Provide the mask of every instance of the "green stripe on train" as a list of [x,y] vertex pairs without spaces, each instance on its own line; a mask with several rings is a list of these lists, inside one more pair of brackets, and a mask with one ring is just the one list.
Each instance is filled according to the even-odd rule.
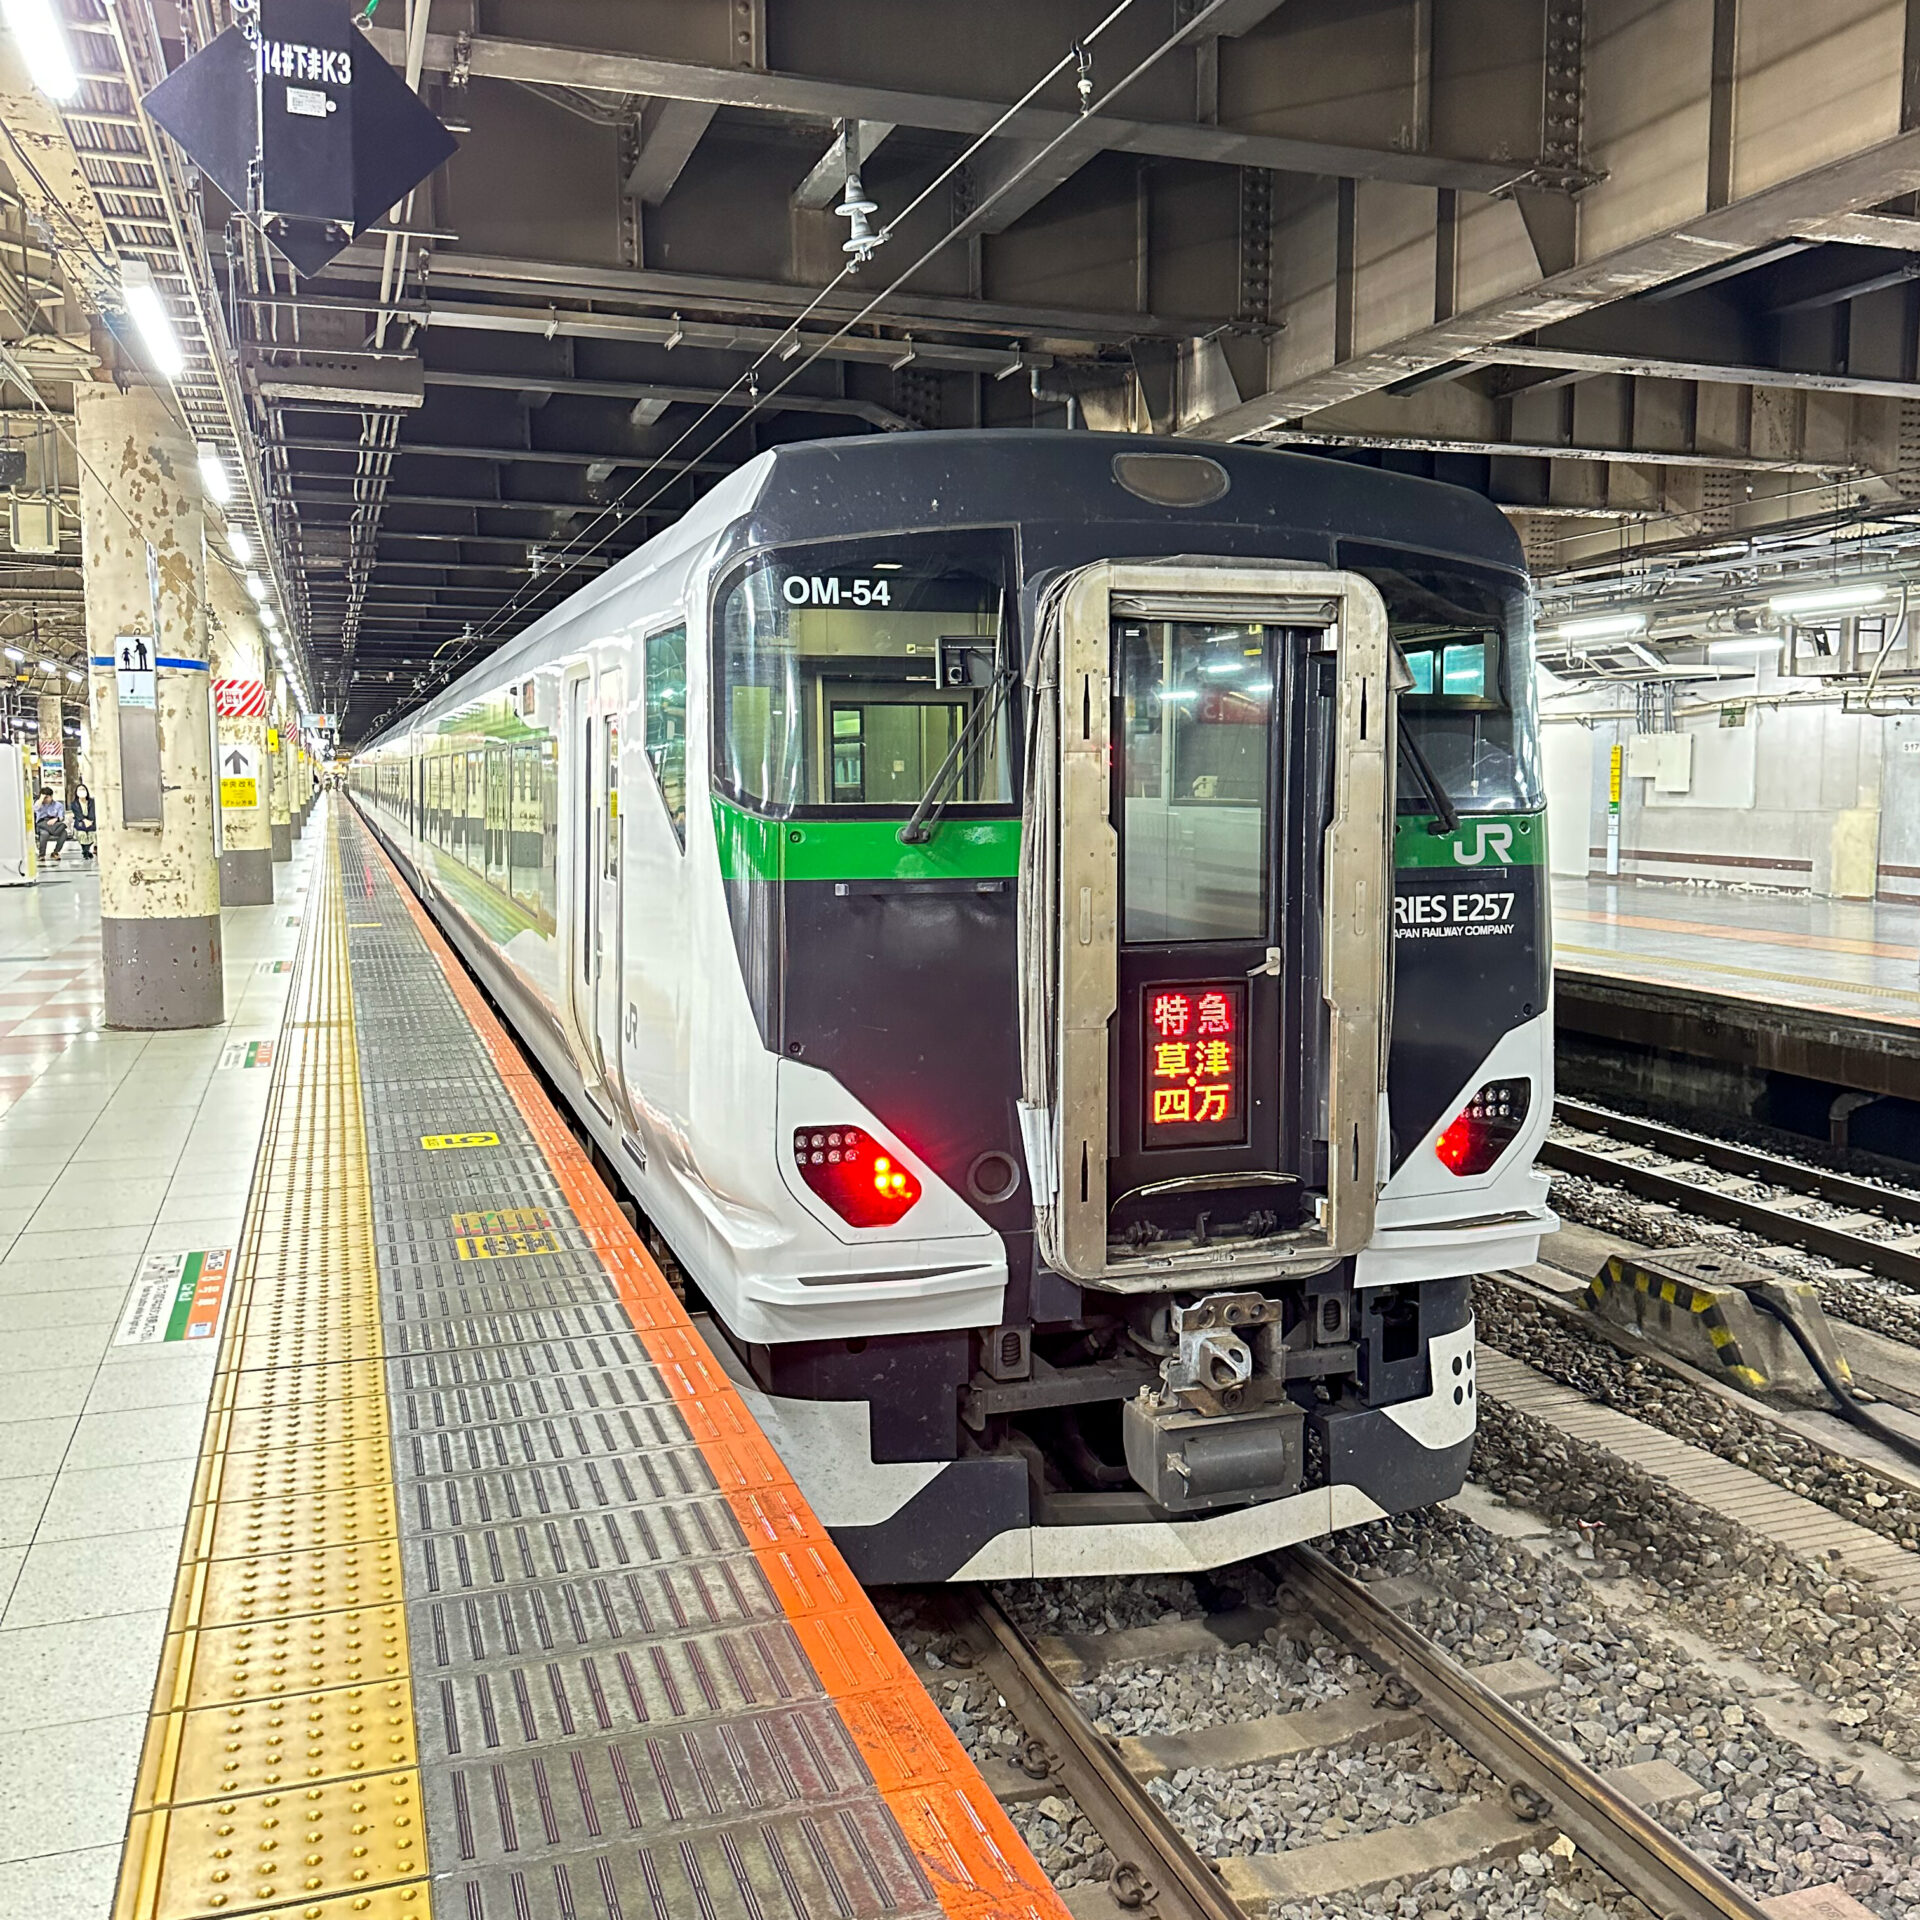
[[[1021,829],[1019,821],[941,820],[928,843],[909,846],[898,841],[898,821],[869,819],[776,821],[753,815],[715,794],[712,803],[721,870],[728,879],[819,881],[1010,878],[1017,873]],[[1491,866],[1545,866],[1545,813],[1463,819],[1457,833],[1437,833],[1431,817],[1405,816],[1396,824],[1395,865],[1403,869],[1466,869]]]
[[814,881],[1012,878],[1017,872],[1021,828],[1019,820],[940,820],[928,842],[909,846],[898,841],[899,820],[770,820],[748,813],[716,794],[712,802],[721,871],[727,879]]

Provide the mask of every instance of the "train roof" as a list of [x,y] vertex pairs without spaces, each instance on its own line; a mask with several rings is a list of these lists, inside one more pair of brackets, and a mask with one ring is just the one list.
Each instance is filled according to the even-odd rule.
[[[765,547],[944,527],[1020,525],[1027,540],[1027,571],[1104,556],[1122,558],[1168,551],[1168,532],[1179,530],[1178,551],[1293,552],[1332,560],[1336,540],[1409,549],[1516,572],[1525,570],[1521,544],[1504,514],[1484,497],[1453,485],[1312,455],[1179,438],[1036,430],[995,429],[846,436],[790,444],[761,453],[717,484],[689,511],[378,737],[454,710],[481,687],[540,663],[553,639],[606,598],[687,561],[718,540],[722,555]],[[1188,454],[1215,462],[1229,483],[1218,498],[1194,507],[1155,505],[1120,483],[1116,456]],[[1141,536],[1130,553],[1128,528]]]

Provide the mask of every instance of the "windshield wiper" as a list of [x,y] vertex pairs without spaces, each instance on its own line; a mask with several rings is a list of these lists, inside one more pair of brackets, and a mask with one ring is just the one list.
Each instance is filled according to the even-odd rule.
[[1425,789],[1438,817],[1438,823],[1435,837],[1453,835],[1459,830],[1460,818],[1457,808],[1439,779],[1411,730],[1403,722],[1396,730],[1401,750]]
[[932,827],[946,803],[943,792],[956,768],[962,765],[982,735],[995,723],[1016,675],[1011,667],[1003,667],[996,679],[991,697],[977,705],[935,772],[914,811],[896,834],[901,844],[924,844],[931,839]]

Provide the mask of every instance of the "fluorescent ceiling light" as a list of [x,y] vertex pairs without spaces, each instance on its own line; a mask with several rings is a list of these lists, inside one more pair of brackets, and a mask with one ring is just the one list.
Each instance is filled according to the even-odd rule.
[[197,444],[198,466],[206,494],[223,507],[232,500],[233,486],[220,449],[211,442],[202,441]]
[[271,631],[278,628],[279,618],[275,609],[269,605],[262,604],[260,608],[260,617],[263,625]]
[[57,663],[47,660],[41,660],[38,664],[39,670],[50,675],[57,675],[60,670]]
[[250,595],[258,602],[265,603],[269,590],[265,581],[258,572],[250,571],[245,576],[245,584]]
[[128,260],[122,267],[122,290],[127,310],[140,336],[153,370],[168,381],[176,380],[186,367],[185,352],[150,267],[144,261]]
[[54,0],[0,0],[0,7],[35,86],[56,101],[70,101],[79,91],[80,79]]
[[228,545],[234,561],[243,568],[252,566],[255,556],[251,541],[242,527],[230,523],[227,529]]
[[14,663],[24,663],[27,657],[24,651],[9,645],[4,648],[5,656]]
[[1862,583],[1832,585],[1773,597],[1768,604],[1775,614],[1794,619],[1810,616],[1851,611],[1874,605],[1888,597],[1888,589],[1884,584]]
[[1647,625],[1647,615],[1641,612],[1625,611],[1611,614],[1581,618],[1563,622],[1550,631],[1549,637],[1565,642],[1598,641],[1628,638],[1644,631]]
[[84,677],[80,671],[70,667],[67,671],[67,677],[70,681],[79,683]]
[[1710,658],[1717,658],[1777,653],[1783,644],[1779,638],[1755,638],[1722,640],[1711,642],[1708,649]]

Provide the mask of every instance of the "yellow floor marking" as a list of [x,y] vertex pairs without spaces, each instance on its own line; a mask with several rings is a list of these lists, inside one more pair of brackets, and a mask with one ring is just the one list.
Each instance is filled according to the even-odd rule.
[[232,1289],[115,1906],[116,1920],[255,1915],[304,1920],[431,1920],[398,1543],[379,1296],[337,847],[331,836],[310,906]]
[[311,1784],[336,1767],[347,1777],[402,1768],[413,1758],[413,1706],[410,1686],[403,1679],[200,1709],[188,1715],[189,1725],[205,1721],[205,1738],[185,1737],[175,1791],[180,1801],[232,1797],[245,1784],[260,1782],[270,1788]]
[[454,1215],[451,1222],[454,1232],[459,1235],[485,1235],[526,1232],[551,1228],[554,1224],[551,1215],[543,1209],[507,1209]]
[[562,1252],[561,1244],[554,1233],[543,1231],[484,1236],[464,1236],[454,1242],[457,1259],[463,1261],[524,1257]]
[[[236,1624],[291,1615],[317,1614],[399,1602],[402,1594],[399,1545],[394,1538],[314,1550],[199,1563],[201,1620],[206,1623]],[[177,1606],[170,1627],[179,1632],[187,1622]]]
[[396,1603],[313,1615],[288,1615],[173,1636],[163,1660],[191,1658],[191,1673],[176,1691],[182,1709],[254,1699],[268,1699],[330,1685],[356,1685],[404,1678],[408,1668],[403,1609]]
[[150,1818],[168,1833],[157,1885],[156,1911],[170,1915],[213,1916],[257,1912],[420,1876],[426,1864],[418,1775],[409,1770],[374,1777],[182,1804]]

